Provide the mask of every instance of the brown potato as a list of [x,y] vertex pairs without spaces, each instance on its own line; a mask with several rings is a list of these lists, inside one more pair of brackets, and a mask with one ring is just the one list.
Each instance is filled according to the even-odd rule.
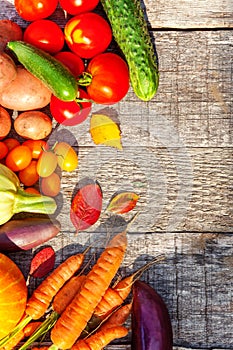
[[5,48],[8,41],[17,40],[22,40],[23,36],[23,32],[20,26],[16,23],[8,19],[3,19],[1,20],[0,21],[0,51],[4,51]]
[[21,67],[17,67],[17,75],[15,79],[1,92],[0,97],[0,103],[4,108],[21,111],[26,111],[34,109],[39,109],[44,107],[49,104],[51,97],[51,92],[40,80],[35,77],[24,68],[20,66]]
[[10,56],[5,53],[1,53],[0,51],[0,91],[1,91],[5,88],[16,78],[17,74],[17,70],[14,62]]
[[36,140],[44,139],[46,137],[51,133],[52,129],[52,123],[51,118],[44,113],[40,111],[28,111],[21,113],[14,121],[14,128],[18,135],[19,135],[24,138]]
[[11,129],[11,118],[8,112],[4,108],[0,106],[0,140],[4,139],[9,133]]

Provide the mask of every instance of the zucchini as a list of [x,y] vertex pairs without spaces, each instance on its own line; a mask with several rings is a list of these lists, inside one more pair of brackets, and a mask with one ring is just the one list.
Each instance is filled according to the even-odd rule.
[[13,51],[20,63],[32,74],[43,82],[51,91],[56,97],[64,101],[72,101],[76,98],[78,89],[77,82],[75,78],[65,66],[53,57],[47,53],[42,50],[37,48],[30,44],[22,41],[10,41],[7,45],[8,48]]
[[159,83],[158,61],[157,54],[152,42],[142,8],[139,0],[101,0],[102,5],[112,27],[113,35],[116,41],[124,55],[129,67],[131,85],[136,95],[143,101],[150,101],[157,91]]

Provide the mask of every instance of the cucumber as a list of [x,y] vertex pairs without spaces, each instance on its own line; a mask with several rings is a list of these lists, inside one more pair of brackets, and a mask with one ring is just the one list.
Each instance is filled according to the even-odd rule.
[[37,48],[32,45],[22,41],[10,41],[7,45],[8,48],[13,51],[20,63],[32,74],[43,82],[51,91],[56,97],[64,101],[74,101],[77,95],[78,87],[77,82],[75,78],[66,67],[53,57],[47,53],[42,50]]
[[152,42],[142,8],[139,0],[101,0],[102,5],[110,23],[112,28],[113,35],[122,52],[124,55],[129,67],[131,85],[136,95],[143,101],[147,101],[151,100],[157,91],[159,83],[158,61],[157,54]]

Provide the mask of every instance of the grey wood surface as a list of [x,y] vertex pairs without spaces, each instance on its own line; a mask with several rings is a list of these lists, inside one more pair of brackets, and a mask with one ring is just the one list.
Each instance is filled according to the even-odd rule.
[[[232,183],[233,177],[232,154],[232,114],[233,86],[232,81],[233,33],[231,29],[233,22],[233,0],[215,1],[166,1],[145,0],[143,4],[147,14],[148,23],[157,48],[160,66],[160,84],[158,94],[148,103],[139,101],[131,89],[124,100],[104,112],[117,115],[121,127],[123,151],[107,147],[94,145],[89,132],[89,120],[74,128],[57,128],[57,135],[78,145],[79,167],[73,174],[63,174],[61,195],[58,200],[62,208],[58,215],[63,230],[51,243],[57,251],[57,264],[67,256],[93,242],[113,227],[117,229],[121,223],[103,212],[99,221],[90,229],[77,235],[69,219],[69,207],[73,189],[77,182],[87,176],[100,182],[104,197],[104,208],[115,191],[130,189],[138,193],[140,197],[136,210],[123,217],[127,220],[138,210],[139,215],[129,228],[127,253],[121,270],[123,274],[127,274],[158,254],[165,253],[166,259],[148,270],[141,278],[158,290],[167,304],[171,316],[174,334],[174,350],[205,349],[233,349],[233,306],[232,293],[233,289],[232,230],[233,217],[232,206]],[[25,26],[25,22],[18,18],[12,7],[12,1],[2,0],[0,11],[0,18],[10,18]],[[27,275],[32,252],[11,255]],[[118,345],[110,345],[107,349],[117,350],[130,349],[129,337]],[[58,9],[55,18],[62,24],[64,19]],[[90,254],[97,253],[102,248],[99,242]],[[104,107],[94,106],[93,111],[100,111]],[[34,288],[38,282],[32,280],[30,287]],[[193,29],[185,31],[179,29]]]

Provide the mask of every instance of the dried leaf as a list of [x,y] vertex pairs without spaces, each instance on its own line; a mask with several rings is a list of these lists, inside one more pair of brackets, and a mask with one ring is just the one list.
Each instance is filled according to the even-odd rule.
[[49,272],[53,270],[55,262],[55,253],[54,249],[50,246],[43,248],[38,252],[36,253],[31,262],[30,270],[29,274],[34,277],[37,278],[42,278],[48,274]]
[[136,205],[139,198],[139,197],[136,193],[132,192],[122,192],[113,196],[107,208],[107,210],[113,212],[117,214],[122,214],[128,212],[133,209]]
[[81,231],[86,229],[93,225],[98,219],[100,215],[102,207],[102,192],[100,186],[96,183],[92,183],[84,186],[80,188],[73,199],[71,204],[70,215],[71,220],[77,231]]
[[92,114],[90,125],[90,131],[93,142],[98,145],[99,144],[103,144],[107,146],[114,147],[118,149],[122,150],[121,137],[121,131],[117,123],[114,122],[109,116],[102,114]]

